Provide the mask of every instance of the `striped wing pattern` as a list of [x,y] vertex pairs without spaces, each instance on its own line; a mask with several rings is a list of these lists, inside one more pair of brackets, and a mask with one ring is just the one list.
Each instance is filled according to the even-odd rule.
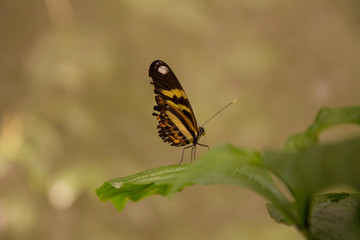
[[198,139],[201,134],[189,101],[181,85],[173,72],[167,64],[160,60],[156,60],[151,65],[149,71],[149,76],[154,80],[150,83],[155,87],[154,91],[156,95],[155,98],[157,105],[153,107],[155,111],[153,114],[159,122],[159,125],[157,126],[159,135],[164,141],[169,143],[173,146],[184,146],[192,143],[194,145],[196,144]]

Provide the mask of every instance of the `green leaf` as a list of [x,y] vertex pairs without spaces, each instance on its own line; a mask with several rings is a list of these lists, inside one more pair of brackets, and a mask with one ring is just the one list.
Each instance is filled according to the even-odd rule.
[[347,184],[360,190],[360,137],[354,139],[342,141],[341,142],[312,147],[296,153],[280,152],[271,152],[269,151],[264,154],[264,164],[281,179],[290,186],[291,190],[299,191],[310,194],[314,193],[325,188],[333,186],[335,184]]
[[360,194],[350,193],[352,194],[344,193],[330,193],[319,196],[317,196],[313,202],[310,220],[310,232],[316,239],[337,240],[341,240],[345,239],[350,240],[356,240],[360,239],[360,233],[359,229],[360,225],[360,219],[359,215],[360,205]]
[[175,165],[165,166],[154,169],[149,170],[126,177],[120,178],[105,182],[105,183],[95,191],[101,201],[106,201],[110,200],[118,210],[122,210],[127,200],[138,201],[148,196],[152,195],[157,194],[165,196],[169,194],[170,183],[174,181],[188,166],[186,163],[182,165]]
[[302,227],[309,225],[308,221],[311,196],[320,191],[338,184],[346,184],[360,190],[360,137],[355,139],[343,141],[342,142],[312,147],[299,152],[292,153],[286,152],[266,152],[264,156],[264,165],[267,167],[285,183],[293,194],[296,201],[296,209],[303,221],[297,226]]
[[100,199],[104,201],[110,200],[120,211],[123,207],[127,199],[137,201],[145,197],[156,194],[166,196],[182,190],[186,186],[194,184],[231,184],[246,187],[258,193],[272,202],[283,214],[287,218],[289,222],[296,223],[299,219],[294,211],[288,207],[288,202],[278,189],[272,180],[267,169],[264,168],[261,160],[261,156],[257,151],[241,149],[238,149],[230,145],[223,145],[213,149],[192,164],[188,165],[175,165],[162,167],[150,170],[127,177],[115,179],[105,183],[95,191]]
[[[267,203],[266,206],[268,212],[272,219],[273,218],[277,223],[281,223],[289,226],[294,224],[292,223],[294,222],[289,221],[278,208],[275,207],[274,204],[270,203]],[[296,211],[296,203],[294,202],[289,204],[289,207],[293,208],[293,211]]]
[[[360,238],[360,194],[354,193],[329,193],[321,195],[315,197],[311,204],[310,225],[309,233],[312,239],[337,240],[356,240]],[[268,211],[271,217],[277,222],[287,224],[286,220],[280,211],[279,211],[271,204],[267,204]]]
[[[321,146],[317,146],[319,134],[328,127],[343,123],[349,123],[360,124],[360,106],[332,109],[322,108],[319,112],[314,122],[305,132],[293,135],[288,140],[285,146],[286,152],[266,152],[264,156],[264,164],[286,184],[295,197],[294,211],[298,212],[302,222],[296,226],[307,236],[311,240],[311,233],[307,231],[310,225],[309,218],[312,195],[336,184],[347,184],[358,189],[360,188],[360,181],[359,177],[360,167],[360,138]],[[276,220],[285,223],[288,223],[280,218]]]
[[349,107],[344,107],[340,108],[332,109],[325,107],[320,110],[317,115],[315,119],[313,124],[307,128],[304,132],[293,135],[289,137],[285,145],[285,150],[290,151],[294,151],[307,148],[316,145],[318,142],[318,136],[321,132],[330,127],[335,125],[347,123],[357,124],[360,125],[360,106],[353,106]]
[[265,198],[274,203],[277,208],[285,215],[289,222],[294,223],[299,222],[299,218],[294,210],[288,207],[288,202],[279,190],[271,178],[268,170],[263,165],[261,156],[259,152],[253,150],[239,149],[229,145],[223,145],[212,150],[197,161],[189,166],[189,168],[181,174],[174,184],[173,191],[177,191],[188,183],[205,184],[230,184],[245,187],[256,192]]

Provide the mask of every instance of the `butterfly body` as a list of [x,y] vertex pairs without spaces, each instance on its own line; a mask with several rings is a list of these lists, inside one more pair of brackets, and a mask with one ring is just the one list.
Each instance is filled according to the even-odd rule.
[[191,145],[185,148],[193,146],[195,148],[197,144],[202,145],[198,143],[201,136],[205,134],[205,130],[201,127],[197,125],[196,119],[193,111],[187,96],[176,76],[167,64],[160,60],[156,60],[150,65],[149,74],[153,81],[150,83],[154,85],[154,89],[156,104],[153,115],[157,118],[159,125],[157,126],[159,135],[164,142],[170,143],[170,145],[179,147]]

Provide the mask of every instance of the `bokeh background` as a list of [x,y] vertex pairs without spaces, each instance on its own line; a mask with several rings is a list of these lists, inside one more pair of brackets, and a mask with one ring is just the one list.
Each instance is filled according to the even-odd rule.
[[[187,188],[170,200],[159,196],[152,196],[138,203],[128,202],[123,211],[119,212],[109,203],[100,202],[93,191],[105,181],[159,166],[178,163],[182,150],[163,143],[157,134],[155,118],[151,115],[154,102],[153,86],[149,84],[148,69],[153,60],[160,59],[168,63],[178,76],[190,99],[199,123],[203,122],[220,108],[236,97],[239,101],[206,125],[207,135],[200,142],[213,146],[228,142],[240,147],[259,149],[281,149],[288,136],[304,129],[312,122],[318,109],[323,106],[336,107],[359,104],[360,76],[360,2],[356,0],[283,1],[247,0],[193,0],[173,1],[119,0],[115,1],[73,0],[0,0],[0,239],[127,239],[131,240],[140,239],[303,239],[295,229],[277,224],[271,220],[266,211],[264,199],[248,190],[230,186],[195,186]],[[324,142],[353,136],[360,133],[356,127],[342,126],[331,130],[321,136]],[[207,149],[198,150],[198,156]]]

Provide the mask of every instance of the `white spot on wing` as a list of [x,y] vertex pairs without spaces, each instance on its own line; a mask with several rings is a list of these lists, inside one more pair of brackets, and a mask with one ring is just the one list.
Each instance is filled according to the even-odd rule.
[[168,73],[169,71],[169,69],[165,66],[160,66],[158,69],[159,72],[164,75]]

